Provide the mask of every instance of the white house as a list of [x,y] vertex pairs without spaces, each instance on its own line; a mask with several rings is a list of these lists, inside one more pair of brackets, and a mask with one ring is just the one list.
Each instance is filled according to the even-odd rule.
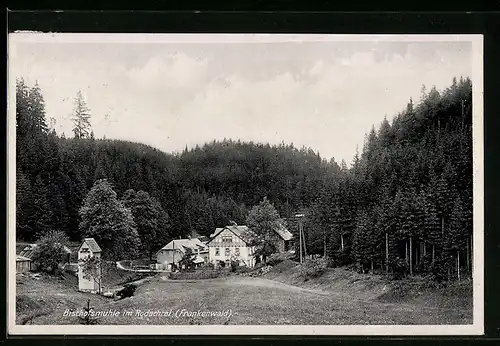
[[100,288],[99,283],[100,279],[95,278],[91,277],[86,277],[83,268],[82,263],[86,258],[91,257],[101,258],[101,249],[98,245],[94,238],[85,238],[78,250],[78,272],[79,290],[85,292],[98,293]]
[[211,235],[211,239],[207,244],[209,248],[209,258],[210,262],[217,266],[222,265],[229,265],[232,260],[238,261],[241,264],[249,267],[254,267],[256,262],[255,257],[255,247],[250,245],[251,234],[247,226],[230,225],[222,228],[216,228],[215,232]]
[[173,264],[178,265],[179,262],[189,250],[192,254],[195,265],[199,265],[208,262],[209,254],[208,246],[197,238],[189,238],[187,239],[174,239],[158,251],[156,255],[157,259],[157,263],[160,268],[170,270]]

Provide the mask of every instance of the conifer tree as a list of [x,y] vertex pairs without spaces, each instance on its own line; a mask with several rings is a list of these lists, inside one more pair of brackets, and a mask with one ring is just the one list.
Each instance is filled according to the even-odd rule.
[[72,118],[74,126],[73,131],[75,138],[90,138],[92,133],[90,120],[91,116],[90,109],[88,108],[87,103],[81,90],[79,90],[75,99],[74,102],[73,118]]

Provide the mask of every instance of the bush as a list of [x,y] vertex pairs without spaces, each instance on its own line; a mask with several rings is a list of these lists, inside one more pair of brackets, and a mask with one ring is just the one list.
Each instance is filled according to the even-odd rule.
[[275,266],[283,262],[285,258],[284,259],[284,255],[280,254],[272,254],[267,260],[267,265]]
[[421,261],[417,264],[415,268],[415,272],[426,274],[430,273],[430,269],[432,264],[432,254],[428,254],[430,253],[427,254],[421,258]]
[[240,266],[238,261],[232,260],[231,259],[230,266],[230,270],[231,272],[235,272],[238,268]]
[[210,262],[204,264],[203,265],[200,269],[214,270],[215,268],[215,267],[214,263]]
[[446,256],[445,255],[441,255],[436,257],[434,263],[431,263],[429,270],[430,275],[433,280],[439,283],[443,282],[448,280],[448,272],[447,268],[449,268],[448,264],[448,260]]
[[47,234],[41,237],[38,245],[34,253],[33,261],[37,268],[41,271],[53,274],[59,272],[59,264],[63,262],[67,255],[63,247],[69,243],[68,237],[62,231],[49,231]]
[[343,251],[339,249],[340,250],[333,251],[333,252],[329,258],[328,266],[331,267],[339,267],[347,265],[349,265],[351,262],[350,258],[347,251],[345,250]]
[[390,262],[390,267],[392,270],[392,278],[396,280],[400,280],[401,279],[407,274],[408,270],[408,266],[405,259],[397,258],[391,261]]
[[123,289],[116,293],[116,296],[120,297],[121,299],[133,296],[137,288],[137,286],[133,284],[126,284]]
[[324,258],[318,258],[320,259],[315,259],[307,260],[303,263],[300,269],[300,273],[304,280],[309,280],[307,279],[318,277],[322,275],[326,269],[328,264],[326,259]]

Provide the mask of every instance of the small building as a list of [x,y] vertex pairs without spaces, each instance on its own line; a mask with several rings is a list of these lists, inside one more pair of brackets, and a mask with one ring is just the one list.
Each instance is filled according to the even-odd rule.
[[16,255],[16,273],[25,273],[30,271],[31,269],[32,262],[30,258],[24,257],[25,256]]
[[156,255],[158,267],[161,269],[172,270],[172,264],[177,266],[186,253],[191,253],[193,257],[193,261],[196,266],[200,266],[204,263],[207,263],[209,258],[209,247],[197,238],[189,238],[187,239],[174,239],[158,251]]
[[210,239],[209,237],[205,236],[204,236],[200,234],[195,230],[191,230],[190,235],[188,238],[195,239],[195,238],[200,240],[202,243],[206,244]]
[[[22,246],[20,251],[16,254],[22,257],[24,257],[30,260],[30,270],[35,271],[37,270],[37,267],[33,260],[34,260],[34,257],[38,244],[27,244],[23,246]],[[61,263],[59,263],[59,266],[62,267],[67,264],[70,263],[70,259],[72,252],[67,246],[63,246],[63,251],[64,251],[66,255]]]
[[237,261],[241,265],[249,267],[254,267],[256,263],[255,252],[255,247],[250,243],[252,235],[247,226],[230,225],[220,228],[216,228],[215,232],[211,235],[211,239],[207,244],[209,247],[209,258],[211,263],[218,267],[230,265],[231,261]]
[[93,274],[85,273],[82,265],[84,260],[90,257],[95,257],[100,260],[102,251],[97,243],[94,238],[85,238],[80,246],[78,250],[78,272],[79,290],[84,292],[99,293],[100,288],[100,273],[96,274],[98,276],[91,276]]
[[276,232],[276,237],[275,246],[278,253],[281,253],[290,251],[293,247],[293,234],[289,231],[283,226],[281,226],[275,230]]

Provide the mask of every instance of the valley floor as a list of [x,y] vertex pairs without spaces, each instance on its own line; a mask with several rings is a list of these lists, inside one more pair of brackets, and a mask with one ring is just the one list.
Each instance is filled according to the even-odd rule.
[[[432,324],[472,324],[472,296],[465,282],[458,288],[405,291],[397,290],[377,277],[357,275],[364,280],[353,279],[353,275],[342,269],[334,270],[325,274],[325,278],[303,282],[293,275],[276,269],[262,277],[232,276],[226,278],[200,281],[171,281],[159,275],[140,286],[133,297],[115,301],[104,297],[78,292],[73,282],[45,276],[37,280],[29,276],[18,276],[17,285],[16,324],[79,324],[79,318],[64,316],[66,309],[81,310],[90,297],[92,307],[97,311],[113,310],[119,312],[118,316],[100,317],[99,324],[119,325],[210,324],[253,325],[278,324],[303,325]],[[230,316],[209,316],[203,317],[175,316],[175,311],[186,311],[231,312]],[[162,311],[164,316],[144,316],[143,313]],[[124,311],[131,311],[127,316]]]

